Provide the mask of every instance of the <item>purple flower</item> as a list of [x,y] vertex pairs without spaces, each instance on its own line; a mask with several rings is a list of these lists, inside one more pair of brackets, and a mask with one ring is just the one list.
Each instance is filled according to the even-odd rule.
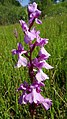
[[43,63],[42,68],[51,69],[52,69],[54,68],[50,65],[44,60],[39,62]]
[[23,31],[25,32],[29,30],[29,29],[26,23],[24,22],[26,21],[20,20],[19,21],[20,23]]
[[41,56],[41,60],[40,62],[40,57],[38,58],[36,58],[32,60],[32,62],[33,66],[39,69],[44,68],[48,69],[52,69],[53,67],[50,65],[44,60],[43,61]]
[[12,50],[12,53],[13,55],[22,53],[23,54],[27,52],[25,51],[24,50],[24,49],[21,43],[17,43],[18,50],[17,48],[17,50],[15,49]]
[[38,59],[39,61],[46,60],[49,58],[45,55],[43,54],[39,55],[41,56],[38,55]]
[[33,83],[30,87],[31,88],[35,88],[38,94],[39,93],[43,90],[40,88],[46,85],[42,82],[39,82],[35,79]]
[[39,57],[44,56],[43,58],[48,59],[50,55],[45,49],[46,48],[42,47],[41,48],[39,52],[39,56],[41,56]]
[[41,82],[35,81],[34,81],[32,85],[29,86],[25,81],[23,85],[22,83],[18,89],[18,91],[22,90],[23,92],[21,96],[20,96],[18,101],[20,105],[21,104],[25,104],[30,103],[30,104],[34,103],[38,105],[41,104],[42,104],[45,109],[48,110],[52,104],[52,101],[50,99],[46,98],[45,98],[40,94],[41,90],[40,87],[45,85]]
[[29,24],[30,23],[31,24],[33,22],[34,18],[37,24],[41,24],[43,22],[40,21],[39,23],[39,19],[36,19],[40,16],[41,12],[42,11],[38,10],[30,14]]
[[42,103],[43,107],[47,110],[51,107],[52,103],[52,100],[51,100],[47,98],[46,97]]
[[25,51],[21,43],[18,43],[17,47],[18,45],[18,49],[17,50],[15,49],[12,50],[12,53],[13,55],[17,54],[18,56],[18,61],[15,67],[20,68],[18,67],[24,66],[24,68],[27,64],[27,59],[20,55],[27,53],[26,52],[28,51]]
[[29,33],[29,31],[25,32],[25,35],[24,40],[27,45],[30,41],[33,41],[36,37],[36,36],[34,32],[32,34],[32,29]]
[[30,16],[30,18],[34,18],[32,19],[37,18],[40,16],[41,12],[41,11],[37,9],[36,11],[31,13]]
[[48,43],[48,39],[44,38],[41,38],[38,34],[37,39],[37,44],[35,45],[39,46],[43,46],[47,44]]
[[37,9],[37,4],[34,2],[33,4],[29,4],[28,7],[29,20],[30,25],[32,22],[33,24],[34,19],[36,19],[36,23],[41,24],[42,22],[35,18],[38,18],[40,16],[41,12],[41,11]]
[[39,69],[41,69],[43,66],[43,62],[39,61],[38,58],[35,58],[32,62],[33,66]]
[[33,4],[29,4],[28,7],[28,12],[30,12],[31,13],[36,11],[37,9],[37,4],[34,2]]
[[18,59],[18,61],[15,67],[16,69],[16,67],[19,68],[22,66],[24,66],[24,68],[27,64],[27,59],[22,56],[20,55],[22,54],[19,54]]
[[39,82],[43,81],[50,78],[40,69],[36,75],[36,78],[38,82]]
[[50,65],[44,60],[43,61],[41,56],[41,62],[40,60],[40,56],[39,58],[35,58],[32,62],[33,66],[39,69],[40,71],[41,68],[52,69],[54,68]]
[[46,85],[42,82],[39,82],[35,79],[32,85],[33,86],[36,88],[37,87],[42,87]]
[[29,86],[27,82],[24,82],[24,83],[20,85],[20,87],[16,90],[19,91],[23,91],[22,95],[20,96],[18,101],[20,105],[21,104],[26,104],[27,102],[25,98],[27,94],[26,91],[29,91]]
[[26,104],[27,102],[25,98],[27,94],[26,93],[25,91],[20,97],[18,101],[20,105],[21,104]]
[[25,32],[25,35],[24,40],[27,45],[30,41],[32,41],[36,38],[39,33],[40,32],[35,30],[37,29],[33,28],[32,30],[28,31]]
[[42,24],[42,21],[36,18],[35,21],[37,24]]
[[33,103],[38,104],[36,105],[42,104],[45,109],[47,110],[51,107],[52,103],[50,99],[44,99],[44,98],[41,94],[37,92],[35,88],[33,88],[31,92],[32,93],[27,94],[25,98],[28,102],[32,104]]
[[36,89],[33,88],[31,92],[32,93],[30,93],[26,95],[26,99],[28,102],[32,104],[33,102],[37,104],[38,104],[39,101],[40,103],[40,100],[44,101],[44,99],[41,95],[41,94],[36,92]]
[[36,31],[36,29],[34,27],[30,32],[35,35],[36,38],[39,33],[40,35],[40,31]]

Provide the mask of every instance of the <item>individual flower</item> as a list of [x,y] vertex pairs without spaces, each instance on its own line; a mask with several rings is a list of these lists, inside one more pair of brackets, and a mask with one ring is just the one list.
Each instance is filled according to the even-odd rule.
[[41,34],[40,33],[40,31],[38,31],[34,28],[31,30],[29,31],[36,36],[37,39],[37,35]]
[[30,15],[31,16],[29,17],[34,19],[39,17],[41,13],[41,11],[37,9],[36,11],[31,13]]
[[22,56],[21,55],[23,54],[19,54],[18,59],[18,61],[15,67],[20,68],[22,66],[24,66],[24,68],[27,64],[27,59]]
[[44,47],[41,47],[40,52],[39,50],[39,55],[40,57],[43,56],[43,58],[48,59],[50,55],[45,49]]
[[[28,102],[32,104],[33,102],[35,103],[38,104],[38,102],[40,102],[40,100],[44,101],[43,97],[41,95],[41,94],[36,92],[36,89],[33,88],[30,94],[30,93],[26,95],[26,99]],[[43,99],[43,100],[42,99]]]
[[34,27],[33,29],[29,31],[29,29],[27,25],[23,20],[19,20],[20,23],[23,31],[24,31],[25,37],[24,35],[24,40],[27,45],[30,41],[31,41],[35,39],[37,37],[38,31],[34,30],[36,29]]
[[35,68],[41,69],[43,66],[43,62],[39,61],[38,58],[36,58],[32,60],[32,63]]
[[32,30],[28,31],[25,32],[24,40],[27,45],[30,41],[32,41],[36,38],[39,33],[40,32],[35,30],[37,29],[33,28]]
[[39,55],[41,56],[38,55],[38,59],[39,61],[46,60],[49,58],[45,55],[43,54]]
[[52,69],[53,67],[50,65],[44,60],[42,60],[42,57],[40,61],[40,57],[37,58],[33,59],[32,61],[33,67],[40,69],[44,68],[48,69]]
[[41,11],[37,10],[39,11],[35,11],[35,12],[30,14],[29,24],[30,22],[30,24],[35,20],[36,23],[38,24],[42,24],[42,21],[38,19],[39,15],[40,17]]
[[26,104],[27,102],[25,98],[26,94],[27,95],[26,91],[29,91],[29,86],[27,82],[24,82],[24,83],[20,85],[20,87],[16,90],[18,91],[22,91],[22,95],[20,96],[18,101],[20,105],[21,104]]
[[26,53],[26,51],[24,51],[24,49],[21,43],[17,43],[17,48],[18,46],[17,50],[15,49],[12,50],[12,54],[15,55],[15,54],[19,55],[21,53]]
[[52,100],[51,100],[47,98],[46,97],[42,103],[43,107],[47,110],[51,107],[52,103]]
[[29,31],[25,32],[24,40],[27,45],[30,41],[33,41],[36,37],[35,33],[32,33],[32,29],[29,33]]
[[24,22],[26,21],[20,20],[19,21],[23,31],[25,32],[29,30],[29,29],[26,23]]
[[39,62],[43,63],[42,68],[51,69],[52,69],[54,68],[50,65],[44,60],[43,60]]
[[48,43],[48,39],[44,38],[41,38],[38,34],[37,37],[37,44],[35,45],[39,46],[43,46],[47,44]]
[[37,24],[41,24],[42,22],[39,20],[38,19],[39,15],[40,17],[41,11],[37,9],[37,4],[34,2],[33,4],[29,4],[28,7],[29,20],[30,25],[33,21],[34,23],[34,19],[35,20]]
[[27,59],[22,56],[22,54],[24,54],[28,51],[25,51],[21,43],[18,43],[17,45],[18,49],[17,50],[15,49],[12,50],[12,54],[14,55],[17,54],[18,56],[18,61],[15,67],[20,68],[18,67],[24,66],[24,68],[27,64]]
[[25,81],[24,84],[21,84],[17,91],[18,91],[22,90],[23,91],[21,96],[20,96],[18,101],[20,105],[21,104],[25,104],[30,103],[30,104],[34,103],[38,105],[41,104],[42,104],[45,109],[47,110],[51,107],[52,103],[53,102],[49,99],[48,98],[44,98],[40,93],[42,90],[41,91],[40,87],[45,85],[43,84],[45,83],[39,82],[35,80],[36,81],[32,82],[34,83],[29,86]]
[[41,104],[42,104],[45,109],[47,110],[51,107],[52,103],[52,101],[50,99],[44,98],[41,94],[37,92],[35,88],[32,88],[32,91],[28,94],[27,94],[25,98],[30,104],[34,103],[38,105]]
[[37,73],[36,76],[37,81],[40,82],[45,80],[50,78],[40,69]]
[[35,79],[33,83],[32,82],[32,87],[33,85],[36,89],[36,87],[42,87],[46,85],[42,82],[39,82]]
[[29,4],[28,7],[28,12],[30,12],[31,13],[36,11],[37,9],[37,4],[34,2],[33,4]]

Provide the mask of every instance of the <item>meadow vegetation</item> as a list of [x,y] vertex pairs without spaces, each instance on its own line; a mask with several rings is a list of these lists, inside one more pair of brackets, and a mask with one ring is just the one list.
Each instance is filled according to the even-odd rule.
[[[17,5],[16,6],[17,2],[16,4],[11,4],[10,2],[6,2],[9,0],[5,1],[5,3],[3,4],[0,3],[0,25],[7,25],[11,24],[18,23],[19,19],[21,19],[21,18],[25,21],[27,21],[27,7],[21,7]],[[41,19],[42,18],[46,16],[44,15],[49,16],[61,15],[63,13],[67,13],[67,2],[65,1],[66,2],[62,2],[58,4],[52,4],[46,5],[42,4],[42,5],[38,3],[38,8],[42,11],[41,15]]]
[[[66,41],[67,35],[67,15],[65,9],[62,13],[54,15],[47,15],[47,17],[43,17],[43,20],[42,18],[43,24],[41,25],[37,25],[35,24],[36,29],[37,29],[41,31],[41,36],[49,39],[49,41],[48,45],[45,46],[46,50],[51,54],[51,56],[48,61],[48,62],[55,68],[49,71],[44,70],[44,72],[45,72],[49,75],[50,79],[45,81],[46,88],[43,88],[43,92],[42,95],[51,99],[53,103],[51,108],[49,109],[51,110],[45,111],[40,105],[39,108],[37,110],[37,115],[36,119],[66,119],[67,117],[67,109],[67,91],[66,93],[67,87],[67,46],[67,39]],[[14,66],[17,60],[16,61],[17,57],[16,56],[12,56],[11,51],[12,49],[16,48],[17,43],[20,41],[27,50],[27,46],[25,46],[23,36],[24,36],[21,28],[19,24],[15,23],[17,24],[5,26],[0,26],[0,71],[1,69],[0,74],[0,119],[30,119],[30,115],[29,113],[28,106],[24,105],[20,106],[18,103],[18,97],[21,95],[17,93],[17,89],[24,80],[29,81],[27,69],[22,67],[18,69],[14,68]],[[18,32],[18,37],[17,40],[14,36],[14,29],[16,28]],[[36,49],[34,55],[33,53],[33,58],[35,54],[36,55],[38,49]],[[53,12],[49,12],[50,14]]]
[[0,25],[7,25],[11,24],[18,23],[19,19],[23,18],[21,19],[26,20],[27,20],[27,14],[26,10],[27,12],[26,8],[21,7],[9,4],[10,5],[0,5]]

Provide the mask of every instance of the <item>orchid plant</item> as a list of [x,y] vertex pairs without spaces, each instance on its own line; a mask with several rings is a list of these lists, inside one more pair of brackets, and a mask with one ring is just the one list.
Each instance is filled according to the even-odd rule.
[[[54,68],[45,61],[49,58],[50,54],[45,50],[44,46],[48,43],[48,39],[44,38],[41,38],[40,35],[40,31],[37,31],[36,28],[32,27],[35,21],[38,24],[42,24],[42,21],[37,18],[41,15],[41,11],[37,9],[37,4],[34,2],[33,4],[29,4],[28,7],[28,26],[23,20],[19,20],[21,26],[24,33],[24,41],[29,47],[29,49],[27,50],[25,50],[21,43],[18,43],[17,46],[18,48],[17,49],[13,49],[12,52],[13,55],[18,55],[18,60],[16,65],[14,66],[17,68],[19,68],[23,66],[23,67],[27,67],[28,68],[28,72],[31,84],[30,82],[29,85],[26,81],[22,84],[20,86],[17,90],[18,91],[22,90],[22,94],[19,98],[18,102],[22,105],[23,104],[29,104],[29,110],[32,117],[32,119],[33,119],[33,116],[35,112],[37,106],[40,105],[41,105],[47,110],[51,107],[52,103],[52,100],[48,98],[45,98],[41,95],[42,89],[40,88],[45,86],[44,82],[47,78],[48,79],[50,78],[44,73],[42,69],[44,68],[49,69],[50,69]],[[37,55],[34,59],[32,56],[33,51],[34,53],[34,49],[37,47],[39,47],[39,50]],[[34,43],[33,41],[34,39]]]

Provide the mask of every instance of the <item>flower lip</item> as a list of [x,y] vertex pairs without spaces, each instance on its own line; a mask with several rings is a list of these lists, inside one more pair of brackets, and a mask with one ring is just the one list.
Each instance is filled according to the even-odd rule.
[[43,81],[50,78],[40,69],[36,75],[36,78],[38,82],[39,82]]
[[42,60],[41,63],[43,63],[43,67],[41,68],[52,69],[54,68],[50,65],[44,60]]
[[43,107],[47,110],[51,107],[52,103],[52,100],[51,100],[47,98],[46,97],[42,103]]
[[45,49],[46,48],[42,47],[41,48],[39,52],[39,56],[41,57],[45,57],[43,58],[48,59],[50,55]]

